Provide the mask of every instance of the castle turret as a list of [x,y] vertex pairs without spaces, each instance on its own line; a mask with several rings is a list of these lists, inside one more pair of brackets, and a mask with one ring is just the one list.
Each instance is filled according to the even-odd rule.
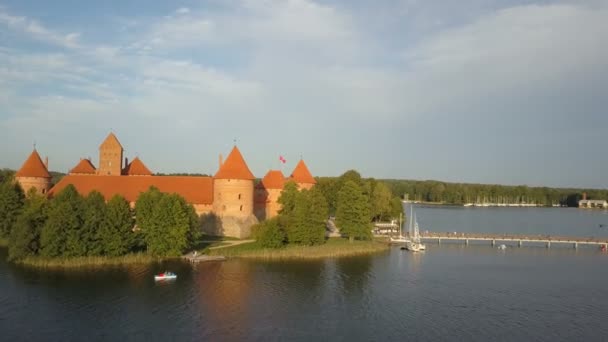
[[113,133],[110,133],[99,148],[99,167],[97,171],[97,175],[110,175],[117,176],[121,175],[122,169],[123,152],[124,150],[117,138]]
[[299,189],[309,189],[313,187],[316,183],[316,181],[310,172],[304,161],[301,159],[298,163],[291,175],[289,180],[293,180],[297,184]]
[[214,205],[213,203],[214,212],[222,221],[222,234],[230,236],[243,237],[250,235],[250,226],[257,221],[253,215],[253,203],[254,186],[253,182],[255,178],[249,169],[239,149],[235,146],[220,167],[214,178]]
[[126,163],[129,160],[125,159],[125,167],[122,173],[123,175],[134,176],[152,176],[153,174],[139,158],[140,157],[137,157],[130,162],[132,163]]
[[26,194],[34,187],[39,194],[46,194],[50,188],[51,184],[51,176],[48,171],[47,167],[48,163],[48,158],[46,164],[42,161],[38,153],[35,148],[33,151],[15,175],[15,179],[20,185]]
[[81,159],[79,163],[73,168],[69,171],[70,176],[71,175],[94,175],[98,172],[94,166],[89,159]]
[[256,187],[255,192],[255,211],[256,217],[260,220],[268,219],[277,216],[278,212],[281,208],[281,205],[277,202],[283,190],[285,183],[285,178],[283,174],[280,170],[269,170],[268,172]]

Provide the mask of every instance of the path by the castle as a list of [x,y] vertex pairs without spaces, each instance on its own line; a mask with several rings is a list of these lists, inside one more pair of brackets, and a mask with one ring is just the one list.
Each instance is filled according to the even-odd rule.
[[[256,240],[250,239],[246,240],[227,240],[221,241],[223,245],[211,247],[208,248],[209,250],[214,249],[219,249],[238,245],[248,243],[254,242]],[[204,243],[214,243],[219,241],[201,241]]]

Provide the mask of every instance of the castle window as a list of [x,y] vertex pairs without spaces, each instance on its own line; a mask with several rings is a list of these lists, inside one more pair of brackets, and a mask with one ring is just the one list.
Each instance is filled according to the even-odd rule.
[[241,194],[238,194],[238,198],[240,201],[241,197]]
[[42,194],[45,194],[46,193],[46,189],[42,189]]
[[243,211],[243,205],[240,206],[240,211]]

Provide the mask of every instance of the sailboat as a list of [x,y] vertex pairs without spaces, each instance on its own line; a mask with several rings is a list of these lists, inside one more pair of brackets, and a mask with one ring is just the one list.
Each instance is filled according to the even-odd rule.
[[[422,251],[426,250],[426,246],[421,242],[421,240],[419,232],[419,227],[418,223],[416,219],[415,213],[413,213],[413,208],[411,209],[413,216],[412,221],[414,222],[413,227],[413,231],[411,235],[412,237],[411,241],[406,244],[406,249],[413,252]],[[411,226],[411,221],[410,224]]]
[[390,237],[390,242],[393,243],[407,243],[411,241],[406,237],[404,236],[402,227],[403,225],[401,221],[401,216],[400,214],[399,225],[399,236],[395,237]]

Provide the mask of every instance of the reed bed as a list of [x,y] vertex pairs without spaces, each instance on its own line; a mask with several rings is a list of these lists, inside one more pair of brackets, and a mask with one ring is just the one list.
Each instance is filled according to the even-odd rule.
[[310,259],[333,258],[370,254],[385,251],[390,247],[385,243],[374,241],[355,241],[351,243],[347,239],[337,238],[330,238],[325,244],[317,246],[288,245],[282,248],[274,249],[270,249],[259,246],[256,242],[207,251],[208,255],[222,255],[228,257],[236,257],[260,259]]
[[88,268],[93,267],[120,266],[134,264],[146,264],[166,260],[166,258],[155,257],[144,253],[138,253],[117,257],[92,256],[84,257],[74,257],[70,258],[64,257],[53,258],[33,257],[29,257],[17,262],[20,264],[37,268]]

